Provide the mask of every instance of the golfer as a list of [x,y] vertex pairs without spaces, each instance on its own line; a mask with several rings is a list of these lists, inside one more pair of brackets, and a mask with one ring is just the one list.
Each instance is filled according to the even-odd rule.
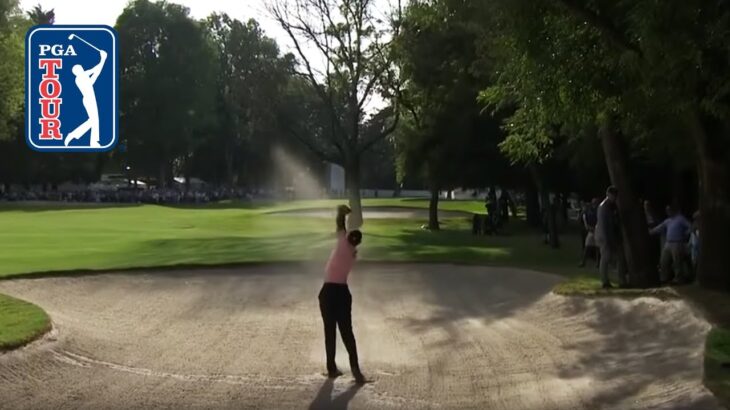
[[90,147],[100,148],[100,142],[99,115],[94,85],[101,73],[107,58],[107,53],[102,50],[98,50],[100,54],[100,61],[96,66],[89,70],[85,70],[81,65],[77,64],[72,67],[72,71],[76,78],[75,83],[79,90],[82,96],[82,102],[87,114],[88,119],[67,135],[64,143],[67,147],[71,141],[78,139],[90,131]]
[[352,298],[347,283],[348,276],[354,264],[357,253],[356,247],[362,242],[362,233],[358,230],[347,232],[345,222],[346,216],[352,212],[346,205],[340,205],[337,209],[336,225],[337,229],[337,241],[325,269],[326,275],[324,284],[319,294],[319,305],[324,324],[327,372],[329,378],[335,378],[343,374],[337,367],[335,360],[336,346],[336,327],[338,327],[344,344],[348,352],[351,370],[356,382],[362,384],[367,381],[360,370],[355,339],[352,328],[351,314]]

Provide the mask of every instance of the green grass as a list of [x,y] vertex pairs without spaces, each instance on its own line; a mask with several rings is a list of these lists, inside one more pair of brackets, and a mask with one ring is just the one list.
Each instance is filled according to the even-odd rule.
[[0,351],[12,349],[23,345],[36,339],[50,329],[50,320],[47,314],[40,308],[30,303],[0,294]]
[[706,339],[704,366],[704,377],[706,387],[719,399],[721,403],[727,407],[730,402],[730,328],[715,327],[711,331]]
[[[55,271],[118,269],[180,265],[210,265],[255,262],[323,259],[328,255],[332,242],[333,222],[325,219],[269,214],[273,211],[302,208],[332,207],[341,201],[298,201],[291,203],[263,206],[231,203],[200,207],[130,206],[42,206],[17,208],[10,205],[0,209],[0,277]],[[513,222],[510,236],[478,238],[471,235],[469,218],[451,218],[443,221],[443,231],[435,233],[420,229],[425,220],[369,220],[363,228],[365,236],[361,256],[362,260],[377,261],[454,262],[461,263],[506,265],[552,271],[573,276],[581,270],[566,267],[565,261],[574,261],[578,250],[572,245],[555,252],[539,243],[538,235],[527,232],[522,221]],[[365,206],[397,206],[423,208],[428,206],[427,200],[391,199],[365,200]],[[440,208],[449,210],[480,211],[483,207],[480,201],[443,201]]]
[[601,297],[605,296],[614,297],[621,297],[632,298],[646,296],[654,297],[665,300],[678,298],[679,294],[672,288],[665,287],[659,288],[639,289],[631,288],[623,289],[618,287],[608,290],[601,289],[601,283],[597,275],[590,276],[583,274],[575,275],[570,277],[565,281],[560,283],[553,288],[554,293],[566,296]]

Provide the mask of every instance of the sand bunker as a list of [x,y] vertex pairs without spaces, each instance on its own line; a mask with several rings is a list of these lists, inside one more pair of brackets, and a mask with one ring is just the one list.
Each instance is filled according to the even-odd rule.
[[[703,341],[710,326],[681,301],[584,299],[559,297],[549,292],[559,277],[520,270],[442,265],[361,265],[352,275],[353,317],[363,370],[376,381],[359,389],[348,375],[332,382],[323,378],[323,336],[316,298],[321,279],[321,266],[278,265],[250,268],[104,275],[0,282],[0,291],[44,306],[54,320],[58,339],[0,356],[0,408],[17,409],[71,408],[236,408],[288,409],[315,408],[382,409],[640,409],[719,409],[715,399],[702,385]],[[338,364],[348,370],[342,344],[338,345]]]

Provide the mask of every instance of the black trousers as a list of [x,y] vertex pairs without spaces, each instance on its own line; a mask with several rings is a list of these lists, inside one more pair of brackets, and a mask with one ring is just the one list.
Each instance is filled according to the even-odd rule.
[[324,326],[327,367],[328,372],[334,372],[337,368],[335,361],[336,347],[336,327],[339,327],[341,337],[348,352],[351,370],[355,373],[360,371],[359,366],[356,343],[352,328],[351,312],[352,298],[347,285],[343,284],[325,283],[322,288],[319,294],[319,304]]

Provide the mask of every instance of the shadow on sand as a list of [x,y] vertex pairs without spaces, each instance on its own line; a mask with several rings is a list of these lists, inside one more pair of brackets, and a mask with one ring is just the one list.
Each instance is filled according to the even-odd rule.
[[327,379],[320,388],[316,396],[308,408],[311,410],[343,410],[347,409],[350,402],[362,387],[362,385],[356,384],[351,385],[343,392],[335,396],[332,395],[334,391],[334,379]]

